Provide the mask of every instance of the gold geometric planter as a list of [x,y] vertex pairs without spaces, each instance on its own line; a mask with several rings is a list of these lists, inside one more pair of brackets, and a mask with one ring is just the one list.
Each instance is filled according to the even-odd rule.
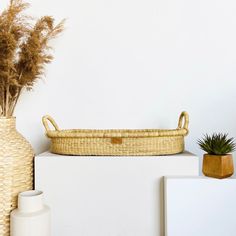
[[211,177],[218,178],[220,179],[230,177],[234,172],[234,168],[233,159],[231,154],[223,155],[214,155],[204,154],[203,161],[203,165],[202,170],[204,175]]
[[31,190],[33,187],[33,163],[34,153],[32,148],[28,141],[19,133],[17,131],[15,127],[15,118],[14,117],[10,118],[0,118],[0,236],[10,236],[10,227],[9,223],[10,215],[11,210],[15,209],[17,205],[17,197],[18,193],[27,190]]

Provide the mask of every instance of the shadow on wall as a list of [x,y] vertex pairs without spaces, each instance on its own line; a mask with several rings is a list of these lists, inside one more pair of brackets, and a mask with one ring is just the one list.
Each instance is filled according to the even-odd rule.
[[48,151],[50,148],[50,141],[45,139],[43,139],[42,144],[41,142],[40,148],[37,152],[36,150],[36,155],[37,155],[44,152]]

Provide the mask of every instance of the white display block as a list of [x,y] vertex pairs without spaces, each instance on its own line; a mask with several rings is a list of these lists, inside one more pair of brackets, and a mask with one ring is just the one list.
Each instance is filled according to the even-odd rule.
[[164,219],[163,186],[162,177],[166,175],[198,175],[199,171],[199,159],[192,154],[187,152],[180,154],[171,156],[119,157],[95,157],[67,156],[51,154],[47,152],[40,155],[35,158],[35,188],[43,191],[45,195],[45,203],[50,206],[52,213],[53,236],[164,236]]
[[236,178],[221,179],[223,180],[204,177],[165,177],[164,185],[165,187],[165,198],[166,236],[236,236]]

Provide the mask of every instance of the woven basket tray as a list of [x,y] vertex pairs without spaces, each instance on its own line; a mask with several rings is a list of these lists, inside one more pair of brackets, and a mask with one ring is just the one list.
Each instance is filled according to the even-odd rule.
[[[187,112],[182,112],[180,116],[177,129],[168,130],[166,129],[155,129],[133,130],[85,130],[87,129],[60,130],[58,126],[50,116],[44,116],[42,120],[46,130],[47,137],[51,139],[51,152],[58,154],[71,155],[93,155],[102,156],[106,155],[115,156],[125,156],[129,155],[134,156],[157,155],[168,155],[183,152],[184,148],[184,138],[188,133],[188,128],[189,118]],[[50,130],[48,121],[54,126],[55,130]],[[184,118],[184,124],[182,123]]]

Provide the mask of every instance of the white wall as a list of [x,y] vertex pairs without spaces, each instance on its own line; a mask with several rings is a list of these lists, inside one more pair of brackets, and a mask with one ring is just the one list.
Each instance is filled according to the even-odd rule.
[[[51,114],[62,128],[176,128],[178,116],[183,109],[190,113],[190,133],[186,140],[187,149],[200,155],[202,154],[195,142],[203,133],[217,131],[227,132],[232,136],[236,136],[236,2],[232,0],[177,0],[73,0],[62,1],[50,0],[31,0],[31,11],[36,16],[47,14],[52,15],[57,19],[67,18],[66,30],[60,38],[53,43],[55,47],[55,61],[47,67],[46,78],[38,83],[33,92],[26,92],[21,98],[16,111],[19,130],[30,140],[37,153],[44,151],[49,146],[41,122],[41,117],[45,114]],[[7,0],[1,0],[1,8],[6,5]]]

